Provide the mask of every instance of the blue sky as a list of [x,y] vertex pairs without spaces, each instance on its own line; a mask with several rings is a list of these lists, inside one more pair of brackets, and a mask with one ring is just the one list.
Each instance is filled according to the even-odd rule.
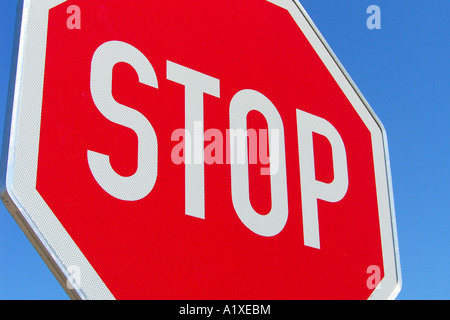
[[[450,182],[450,27],[447,16],[450,12],[450,0],[371,0],[300,0],[304,7],[336,55],[370,104],[386,129],[389,145],[403,285],[398,299],[450,299],[450,277],[448,272],[450,260],[449,214]],[[0,299],[69,299],[66,294],[2,204],[0,210]],[[15,20],[16,0],[0,0],[0,131],[2,133]],[[365,12],[369,5],[377,5],[381,10],[381,29],[369,30],[365,24],[370,15]]]

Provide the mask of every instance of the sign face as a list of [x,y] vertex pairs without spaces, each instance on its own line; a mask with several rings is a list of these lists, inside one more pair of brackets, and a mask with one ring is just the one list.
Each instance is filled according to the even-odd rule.
[[25,0],[20,9],[17,43],[17,61],[10,94],[10,129],[4,139],[2,200],[72,298],[97,299],[395,299],[401,283],[385,130],[297,1],[277,0],[178,1],[118,0]]

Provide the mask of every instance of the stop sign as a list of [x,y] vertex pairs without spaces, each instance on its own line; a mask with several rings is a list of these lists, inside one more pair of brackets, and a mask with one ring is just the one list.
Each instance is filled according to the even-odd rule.
[[400,275],[387,149],[383,127],[298,2],[277,0],[177,1],[62,0],[24,1],[17,45],[17,60],[10,98],[11,125],[4,144],[3,201],[71,297],[89,299],[363,299],[395,298],[400,289]]

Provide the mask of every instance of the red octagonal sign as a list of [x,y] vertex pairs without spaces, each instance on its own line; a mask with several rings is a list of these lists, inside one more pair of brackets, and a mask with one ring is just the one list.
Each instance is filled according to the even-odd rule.
[[385,133],[379,121],[325,43],[299,2],[284,0],[170,1],[72,0],[23,1],[20,10],[16,65],[10,97],[11,126],[5,137],[3,157],[3,201],[71,297],[89,299],[363,299],[395,298],[400,289],[400,276]]

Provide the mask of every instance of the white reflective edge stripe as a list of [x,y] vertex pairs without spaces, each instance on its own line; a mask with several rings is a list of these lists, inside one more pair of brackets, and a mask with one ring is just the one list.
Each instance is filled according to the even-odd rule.
[[[90,299],[114,299],[114,297],[91,265],[42,198],[36,189],[37,166],[44,78],[47,35],[48,14],[50,9],[65,2],[67,0],[23,0],[22,24],[20,32],[19,56],[17,64],[17,69],[11,125],[6,178],[6,191],[17,209],[15,214],[24,216],[19,218],[31,234],[30,240],[43,256],[44,260],[48,265],[71,298]],[[80,288],[68,289],[66,282],[71,277],[68,268],[76,265],[80,271]]]
[[330,48],[298,0],[266,0],[287,10],[296,22],[333,77],[371,133],[378,206],[384,270],[384,276],[369,298],[374,299],[395,299],[401,289],[401,276],[394,207],[392,192],[392,184],[388,154],[386,134],[384,128],[372,109]]

